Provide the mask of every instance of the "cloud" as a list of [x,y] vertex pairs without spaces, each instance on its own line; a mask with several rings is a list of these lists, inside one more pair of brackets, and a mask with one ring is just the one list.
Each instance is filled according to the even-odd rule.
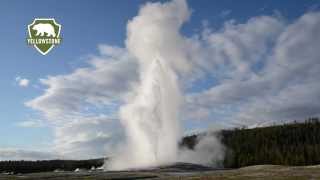
[[44,94],[26,103],[26,105],[36,110],[43,112],[46,117],[50,119],[59,120],[66,118],[66,116],[79,114],[81,112],[86,112],[88,108],[98,108],[104,106],[115,106],[122,97],[122,95],[126,93],[132,82],[137,79],[136,68],[136,64],[125,50],[117,47],[113,47],[106,45],[100,45],[99,48],[101,56],[94,56],[89,59],[89,67],[79,68],[70,74],[53,76],[49,76],[48,78],[39,80],[42,84],[48,87]]
[[59,159],[59,157],[57,154],[49,152],[39,151],[27,150],[15,149],[1,148],[0,151],[0,161],[9,160],[44,160],[55,159]]
[[233,10],[228,9],[226,10],[224,10],[220,13],[220,17],[223,18],[224,18],[230,15],[232,11]]
[[[54,149],[59,152],[61,156],[75,159],[82,158],[103,157],[107,151],[103,145],[114,141],[112,137],[117,137],[116,127],[118,123],[116,111],[127,94],[128,90],[138,77],[136,71],[136,61],[129,55],[125,49],[106,45],[99,45],[99,50],[100,54],[97,56],[91,56],[88,61],[88,67],[78,68],[69,74],[52,76],[40,80],[41,83],[47,87],[43,94],[25,103],[29,107],[40,112],[43,117],[48,120],[48,124],[54,129]],[[106,133],[109,129],[111,133]],[[30,123],[22,123],[25,125]]]
[[54,132],[55,136],[54,145],[54,149],[59,152],[62,157],[74,159],[87,159],[101,157],[105,157],[106,153],[111,154],[116,144],[123,139],[122,130],[119,124],[117,119],[112,119],[102,116],[98,117],[82,118],[78,117],[77,121],[69,122],[62,126],[55,127]]
[[[207,117],[198,117],[205,119],[215,118],[221,121],[225,121],[229,120],[230,123],[250,125],[258,122],[303,119],[312,116],[319,116],[320,107],[320,103],[315,101],[319,95],[319,75],[320,67],[318,61],[320,54],[316,49],[319,45],[319,36],[320,20],[319,22],[320,13],[307,13],[291,24],[286,24],[275,18],[267,17],[263,17],[264,21],[252,23],[260,18],[253,19],[242,25],[226,26],[222,34],[212,34],[208,35],[208,40],[220,47],[228,46],[224,50],[224,58],[216,58],[227,72],[219,72],[219,76],[217,85],[203,91],[189,94],[188,101],[192,104],[190,108],[205,107],[210,110]],[[241,38],[236,41],[230,41],[225,36],[229,37],[230,27],[232,28],[233,34],[240,34],[241,30],[237,26],[247,30],[251,25],[253,31],[244,36],[251,41],[240,42]],[[256,41],[262,36],[253,36],[261,29],[261,35],[269,34],[265,41]],[[248,45],[248,48],[237,48],[238,43]],[[278,28],[274,30],[276,26],[269,26],[273,23],[278,24]]]
[[284,32],[280,35],[274,48],[274,52],[269,58],[267,62],[260,81],[264,81],[267,86],[272,87],[263,94],[264,98],[254,98],[256,99],[246,105],[246,110],[242,110],[242,112],[235,115],[239,120],[244,120],[244,117],[251,122],[253,117],[259,115],[262,120],[266,121],[271,119],[274,120],[282,120],[295,119],[300,120],[308,117],[320,115],[320,103],[316,101],[320,96],[320,89],[319,80],[320,66],[319,62],[320,54],[316,49],[320,45],[319,41],[320,17],[320,13],[307,13],[300,18],[294,23],[289,25]]
[[24,78],[22,78],[18,76],[18,77],[15,78],[15,79],[19,86],[23,87],[27,87],[29,85],[30,81],[28,79]]
[[28,121],[23,121],[16,124],[18,126],[28,128],[33,128],[44,127],[45,125],[45,123],[41,120],[26,120]]

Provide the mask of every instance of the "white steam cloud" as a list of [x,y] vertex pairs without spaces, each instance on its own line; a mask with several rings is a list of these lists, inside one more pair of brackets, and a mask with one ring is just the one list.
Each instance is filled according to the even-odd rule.
[[184,148],[180,150],[179,161],[199,164],[217,167],[223,167],[222,163],[224,159],[225,152],[225,148],[220,141],[215,135],[216,134],[208,134],[197,137],[197,143],[193,149],[192,150],[185,148]]
[[160,59],[155,59],[145,71],[141,72],[141,83],[136,90],[136,95],[128,101],[127,105],[120,108],[120,116],[122,124],[125,129],[127,140],[126,144],[121,152],[107,164],[107,169],[116,170],[135,168],[143,168],[161,165],[176,162],[178,150],[177,143],[180,137],[179,130],[178,114],[181,96],[177,83],[176,77],[172,70]]
[[[117,170],[152,167],[174,163],[180,160],[192,161],[195,157],[185,158],[184,154],[190,154],[189,151],[178,151],[178,144],[180,137],[181,139],[179,117],[180,106],[182,99],[178,81],[177,73],[184,74],[190,70],[190,66],[186,54],[183,49],[186,43],[185,39],[178,33],[181,26],[188,18],[190,13],[185,0],[177,0],[165,4],[155,3],[146,5],[140,10],[139,15],[132,20],[128,25],[128,31],[127,48],[138,60],[140,67],[140,84],[134,87],[134,93],[129,97],[126,105],[120,108],[120,117],[122,124],[125,129],[127,140],[121,151],[115,154],[111,161],[106,163],[106,169],[111,170]],[[208,146],[216,145],[218,143],[209,141],[211,144],[200,142],[197,150],[191,154],[196,157],[199,153],[206,155],[211,152],[211,146],[208,152]]]

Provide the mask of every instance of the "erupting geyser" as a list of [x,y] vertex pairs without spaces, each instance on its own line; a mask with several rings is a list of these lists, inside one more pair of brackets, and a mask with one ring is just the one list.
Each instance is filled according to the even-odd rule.
[[[175,163],[179,161],[188,162],[207,163],[203,161],[211,161],[211,154],[217,154],[215,149],[209,148],[208,141],[195,148],[196,152],[183,149],[178,150],[178,143],[181,137],[180,131],[179,118],[180,105],[182,106],[182,96],[179,88],[178,77],[181,78],[190,71],[191,65],[188,61],[188,55],[185,48],[189,47],[187,41],[179,32],[183,23],[188,20],[190,13],[187,4],[185,0],[174,0],[174,1],[163,3],[148,3],[140,9],[138,15],[128,22],[127,31],[126,48],[129,54],[133,56],[139,65],[139,84],[135,85],[131,95],[126,100],[125,105],[120,108],[119,116],[126,135],[126,142],[115,150],[115,154],[109,155],[112,158],[106,162],[105,166],[106,170],[122,170],[153,167]],[[200,162],[199,157],[203,157]]]
[[177,144],[180,134],[178,116],[179,108],[181,97],[177,82],[177,77],[167,64],[162,59],[157,58],[142,70],[141,75],[141,84],[136,90],[136,96],[124,106],[120,110],[120,116],[122,125],[124,126],[127,137],[127,141],[121,155],[116,157],[109,163],[107,163],[107,168],[113,170],[117,170],[135,168],[140,168],[151,167],[168,164],[176,162],[178,149]]

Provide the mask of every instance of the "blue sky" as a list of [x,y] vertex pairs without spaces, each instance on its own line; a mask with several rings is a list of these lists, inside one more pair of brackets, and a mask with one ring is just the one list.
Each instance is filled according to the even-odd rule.
[[[0,46],[0,68],[0,90],[0,110],[0,148],[13,148],[37,150],[41,149],[48,150],[52,141],[54,141],[53,128],[47,125],[32,128],[19,126],[18,124],[25,121],[44,118],[40,117],[41,112],[26,106],[25,103],[44,94],[47,87],[39,82],[39,80],[51,76],[71,74],[76,69],[88,66],[87,62],[90,57],[99,54],[98,45],[105,44],[124,48],[126,37],[126,28],[128,21],[137,15],[140,8],[147,2],[158,2],[156,1],[129,0],[111,1],[92,0],[68,1],[45,1],[35,0],[26,2],[14,0],[5,0],[0,2],[0,22],[2,26],[0,30],[1,37]],[[278,0],[260,1],[249,0],[240,2],[228,0],[224,1],[201,0],[203,1],[187,0],[188,5],[192,13],[189,20],[180,29],[181,34],[187,38],[202,33],[204,22],[213,31],[223,31],[224,23],[233,19],[237,24],[246,24],[250,18],[262,15],[276,17],[286,25],[293,23],[304,14],[311,11],[319,11],[320,5],[319,1],[313,0],[308,1],[292,0],[276,1]],[[61,35],[64,41],[47,55],[43,56],[33,48],[27,45],[26,41],[27,35],[27,25],[32,23],[33,19],[39,17],[53,17],[62,26]],[[214,85],[219,83],[219,79],[210,78],[215,75],[209,75],[198,80],[188,88],[188,93],[192,94],[209,89]],[[209,128],[212,122],[200,121],[183,122],[186,131]],[[16,80],[17,77],[25,78],[30,81],[27,87],[21,87]],[[216,119],[222,118],[223,114],[209,112]],[[237,108],[232,106],[230,111]]]

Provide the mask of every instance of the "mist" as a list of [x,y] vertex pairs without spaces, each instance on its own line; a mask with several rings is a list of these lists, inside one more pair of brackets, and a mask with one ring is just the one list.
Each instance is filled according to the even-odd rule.
[[224,159],[225,151],[225,147],[224,146],[217,137],[212,133],[210,133],[205,135],[197,137],[197,142],[198,142],[195,146],[193,150],[192,150],[185,148],[180,149],[179,158],[178,160],[181,162],[185,162],[199,164],[216,167],[223,167],[222,163]]

